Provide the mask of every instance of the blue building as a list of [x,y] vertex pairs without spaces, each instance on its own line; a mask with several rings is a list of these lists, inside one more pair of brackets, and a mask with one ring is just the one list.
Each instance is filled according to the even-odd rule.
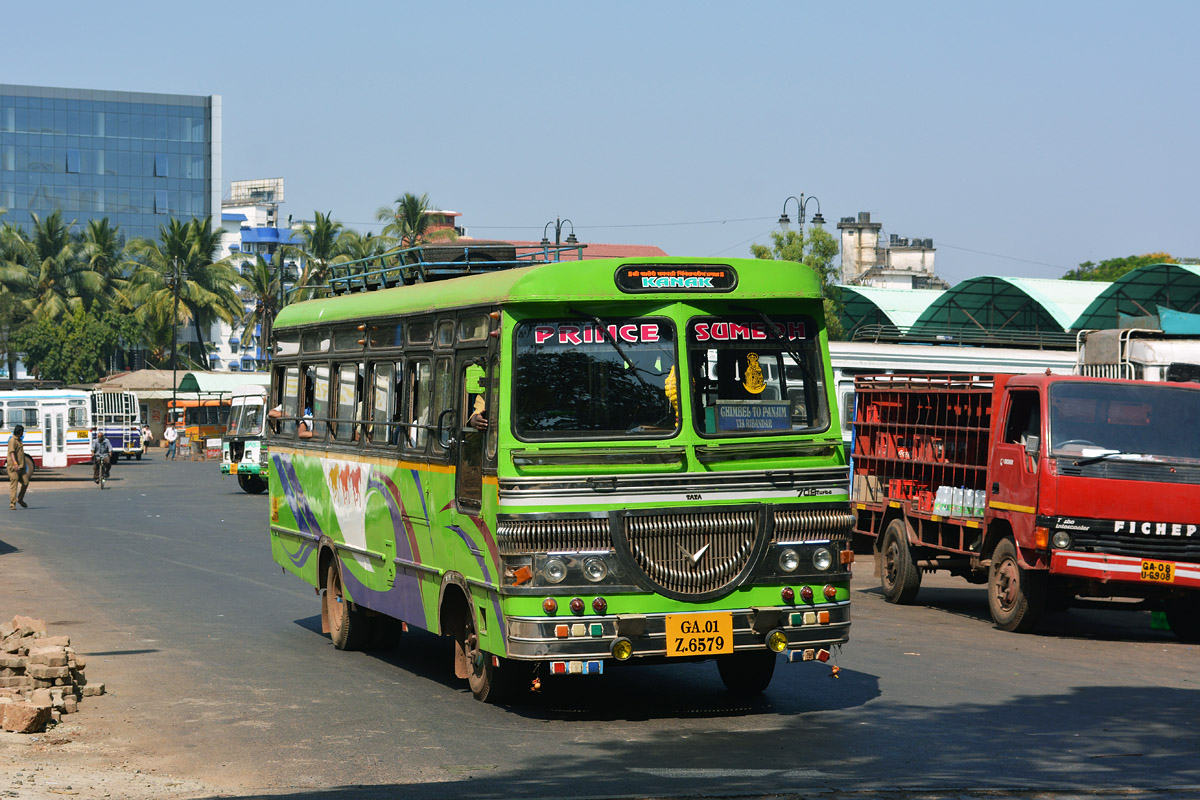
[[221,96],[195,96],[40,87],[0,84],[0,207],[8,210],[3,220],[29,230],[34,214],[43,219],[58,208],[67,224],[76,219],[82,229],[90,219],[107,218],[128,237],[157,238],[159,227],[173,217],[185,220],[219,215],[221,206]]

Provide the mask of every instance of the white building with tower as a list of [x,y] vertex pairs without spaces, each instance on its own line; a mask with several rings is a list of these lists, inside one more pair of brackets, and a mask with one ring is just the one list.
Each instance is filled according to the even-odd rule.
[[838,224],[841,240],[842,283],[848,285],[872,286],[882,288],[925,289],[945,289],[950,285],[934,274],[935,249],[931,238],[913,239],[883,234],[882,223],[871,221],[871,212],[859,212],[858,217],[843,217]]

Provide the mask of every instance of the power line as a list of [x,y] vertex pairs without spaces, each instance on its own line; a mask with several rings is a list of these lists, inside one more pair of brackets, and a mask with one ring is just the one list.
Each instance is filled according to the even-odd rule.
[[1065,271],[1072,269],[1072,267],[1065,267],[1055,264],[999,254],[949,244],[942,240],[937,241],[938,247],[947,247],[958,250],[1014,261],[1059,269]]

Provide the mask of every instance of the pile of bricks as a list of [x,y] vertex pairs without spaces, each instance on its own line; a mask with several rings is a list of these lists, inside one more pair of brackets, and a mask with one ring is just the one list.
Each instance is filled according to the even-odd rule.
[[0,718],[3,730],[21,733],[42,732],[50,722],[58,722],[64,714],[76,712],[81,697],[104,694],[104,684],[89,684],[84,674],[85,662],[74,651],[67,636],[47,636],[45,621],[16,615],[11,621],[0,623]]

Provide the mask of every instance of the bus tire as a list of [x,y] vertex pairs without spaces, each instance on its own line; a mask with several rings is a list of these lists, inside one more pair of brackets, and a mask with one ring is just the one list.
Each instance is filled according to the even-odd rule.
[[895,518],[888,525],[880,542],[881,560],[880,576],[883,596],[890,603],[904,605],[912,604],[915,600],[921,585],[922,576],[908,543],[907,526],[903,518]]
[[1028,632],[1034,629],[1040,621],[1046,609],[1047,589],[1047,574],[1043,571],[1024,569],[1019,563],[1016,545],[1012,538],[1004,538],[997,545],[992,557],[988,575],[988,598],[989,610],[997,629],[1013,632]]
[[268,487],[267,482],[258,476],[252,475],[238,475],[238,482],[240,487],[246,492],[252,494],[262,494]]
[[345,598],[344,590],[337,559],[333,557],[329,564],[326,575],[325,600],[327,607],[331,639],[338,650],[361,650],[370,628],[370,621],[363,612]]
[[140,452],[135,455],[135,459],[139,461],[142,459],[142,453]]
[[1193,593],[1187,596],[1170,599],[1166,604],[1164,610],[1172,633],[1182,642],[1192,644],[1200,643],[1200,594]]
[[731,693],[742,696],[759,694],[765,691],[773,676],[777,660],[776,653],[768,649],[737,652],[717,657],[718,672],[727,690]]
[[474,616],[473,609],[468,609],[468,614],[460,633],[460,644],[467,658],[467,678],[470,689],[476,700],[487,703],[500,703],[510,698],[516,689],[516,665],[497,666],[492,655],[481,648],[473,620]]

